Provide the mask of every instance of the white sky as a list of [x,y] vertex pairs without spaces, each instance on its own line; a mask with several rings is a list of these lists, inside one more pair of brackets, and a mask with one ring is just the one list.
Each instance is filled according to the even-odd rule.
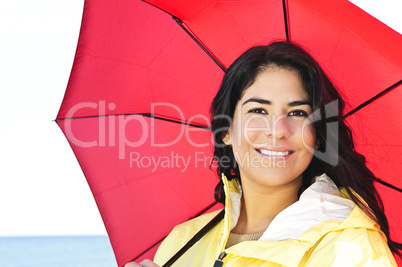
[[[53,120],[56,116],[64,94],[74,57],[82,14],[83,0],[14,0],[0,2],[0,114],[0,194],[0,236],[25,235],[77,235],[106,234],[102,221],[88,186],[74,155],[61,131]],[[400,15],[402,8],[402,0],[353,0],[353,2],[398,31],[402,34],[402,20]]]

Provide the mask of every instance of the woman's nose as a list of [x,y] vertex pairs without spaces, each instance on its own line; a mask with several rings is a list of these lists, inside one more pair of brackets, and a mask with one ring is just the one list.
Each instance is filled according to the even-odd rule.
[[277,116],[273,115],[271,119],[271,123],[270,124],[266,129],[266,134],[274,139],[280,139],[289,137],[290,133],[290,130],[286,115],[281,115]]

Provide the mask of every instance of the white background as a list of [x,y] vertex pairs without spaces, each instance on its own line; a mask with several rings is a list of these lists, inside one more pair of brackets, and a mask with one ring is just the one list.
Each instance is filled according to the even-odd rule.
[[[74,57],[82,14],[83,0],[15,0],[0,2],[0,180],[0,236],[43,235],[81,235],[106,234],[102,221],[88,186],[75,157],[61,131],[53,120],[56,116],[64,94]],[[352,1],[402,34],[402,0],[354,0]]]

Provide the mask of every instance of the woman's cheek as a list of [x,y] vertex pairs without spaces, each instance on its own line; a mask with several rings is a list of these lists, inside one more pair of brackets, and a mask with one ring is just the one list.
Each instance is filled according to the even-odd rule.
[[268,127],[270,127],[269,122],[265,119],[258,117],[257,118],[253,117],[246,116],[246,117],[242,122],[242,127],[241,125],[242,133],[242,139],[246,141],[247,145],[251,145],[253,146],[257,144],[258,144],[258,140],[263,133],[264,135]]
[[314,127],[310,124],[309,124],[305,126],[304,127],[302,130],[303,131],[302,138],[303,144],[307,146],[312,149],[316,148],[315,147],[315,131]]

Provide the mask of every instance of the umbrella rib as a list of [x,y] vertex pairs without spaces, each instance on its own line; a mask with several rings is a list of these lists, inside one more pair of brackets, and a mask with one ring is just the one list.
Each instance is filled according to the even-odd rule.
[[55,122],[66,120],[80,119],[95,118],[105,117],[114,116],[122,116],[137,115],[152,118],[166,121],[174,123],[186,125],[190,126],[207,130],[211,130],[209,129],[211,128],[206,125],[191,123],[184,121],[182,121],[171,118],[164,117],[156,115],[149,113],[130,113],[126,114],[114,114],[102,115],[86,116],[70,118],[60,118],[55,120]]
[[361,104],[351,111],[347,113],[344,117],[345,118],[352,115],[358,111],[359,110],[371,103],[377,99],[381,97],[385,94],[389,92],[394,89],[401,84],[402,84],[402,80],[398,81],[400,82],[397,82],[383,91],[366,101]]
[[290,42],[289,27],[288,22],[289,24],[288,19],[287,2],[286,0],[282,0],[283,9],[284,15],[285,31],[286,35],[286,41],[289,42]]
[[226,72],[226,68],[219,62],[217,58],[213,56],[211,52],[197,39],[195,35],[191,33],[187,27],[185,25],[182,20],[174,16],[172,16],[172,17],[185,32],[196,42],[199,46],[214,62],[225,72]]
[[226,69],[220,61],[214,56],[212,54],[196,37],[194,34],[192,34],[181,19],[177,17],[157,6],[146,1],[147,0],[141,0],[144,2],[166,13],[170,15],[187,34],[193,39],[208,56],[225,72],[226,72]]
[[151,6],[160,10],[164,12],[173,17],[173,14],[172,14],[165,10],[151,3],[146,0],[140,0],[143,2],[150,5]]
[[[166,236],[159,240],[144,251],[131,261],[135,261],[147,252],[163,241],[167,236],[166,234]],[[188,219],[189,220],[190,220],[199,216],[205,212],[210,209],[217,204],[219,203],[215,201],[200,212],[194,216]]]
[[402,192],[402,189],[397,187],[382,180],[378,178],[375,178],[375,181],[381,184],[397,191]]
[[209,127],[205,125],[190,123],[183,121],[181,121],[165,117],[163,117],[148,113],[147,113],[140,114],[146,117],[148,117],[153,118],[170,122],[180,124],[182,124],[194,127],[203,129],[210,130],[210,127]]

